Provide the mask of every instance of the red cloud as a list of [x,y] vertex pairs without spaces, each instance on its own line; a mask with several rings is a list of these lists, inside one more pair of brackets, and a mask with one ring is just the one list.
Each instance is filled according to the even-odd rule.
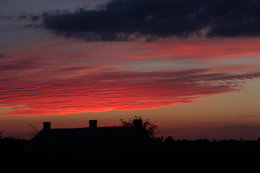
[[[232,58],[241,57],[250,60],[250,56],[255,56],[260,54],[260,43],[259,39],[249,39],[243,40],[239,38],[219,40],[215,39],[210,40],[200,39],[176,40],[147,43],[138,42],[116,43],[79,43],[67,41],[49,41],[51,43],[31,46],[31,49],[16,49],[7,53],[9,58],[2,58],[0,66],[0,104],[13,110],[5,114],[12,115],[18,114],[31,115],[66,114],[88,112],[93,112],[113,110],[127,110],[156,108],[176,104],[193,102],[199,97],[222,93],[236,91],[241,88],[241,81],[254,78],[259,78],[259,73],[254,72],[259,69],[259,62],[243,64],[241,62],[237,64],[236,59],[230,63],[217,64],[211,63],[207,66],[208,59],[217,58]],[[154,59],[188,58],[193,58],[204,59],[197,62],[206,62],[205,65],[196,66],[204,69],[188,70],[154,71],[153,67],[145,68],[146,72],[141,70],[147,59]],[[121,70],[114,68],[104,68],[107,67],[117,67],[125,69],[129,62],[137,63],[138,59],[143,59],[143,64],[138,67],[139,71]],[[183,69],[192,69],[186,65]],[[176,61],[166,61],[172,63]],[[252,73],[244,73],[249,71]]]
[[[217,73],[213,73],[206,69],[179,71],[140,72],[112,70],[108,71],[104,70],[99,70],[99,72],[94,72],[76,77],[70,78],[60,78],[59,75],[69,74],[73,71],[82,70],[82,68],[75,68],[60,70],[53,73],[51,78],[41,79],[37,78],[40,73],[36,74],[32,73],[23,78],[17,77],[11,78],[0,76],[0,104],[11,108],[12,111],[5,114],[10,115],[39,115],[64,114],[105,111],[114,110],[124,110],[145,109],[156,108],[176,104],[193,102],[198,98],[205,96],[240,90],[241,84],[240,80],[256,78],[260,77],[260,73],[239,74]],[[87,69],[93,69],[88,66]]]

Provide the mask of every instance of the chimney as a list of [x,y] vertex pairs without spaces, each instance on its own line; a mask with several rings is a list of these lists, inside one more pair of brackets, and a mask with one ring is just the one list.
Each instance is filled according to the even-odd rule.
[[89,120],[89,128],[97,128],[97,120]]
[[43,122],[43,128],[44,130],[48,130],[51,129],[51,122]]
[[142,128],[143,126],[142,119],[135,119],[134,122],[134,127],[138,128]]

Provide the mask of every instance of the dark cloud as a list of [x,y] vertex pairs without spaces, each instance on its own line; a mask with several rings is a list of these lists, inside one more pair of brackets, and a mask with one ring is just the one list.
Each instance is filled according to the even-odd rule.
[[9,57],[8,56],[8,55],[0,53],[0,59],[5,58]]
[[170,37],[174,36],[179,37],[187,37],[193,35],[200,35],[204,33],[206,37],[227,37],[250,36],[260,36],[260,0],[112,0],[101,8],[97,10],[93,10],[79,9],[73,12],[69,12],[65,10],[61,11],[46,12],[42,15],[43,23],[43,27],[68,37],[75,37],[84,38],[88,40],[101,40],[105,41],[128,40],[144,37],[149,40],[153,39]]
[[30,66],[30,65],[25,64],[21,64],[18,62],[19,63],[14,62],[16,63],[11,62],[13,63],[5,63],[0,65],[0,72],[3,72],[16,71],[28,69]]
[[7,74],[11,72],[15,72],[17,74],[23,71],[35,69],[38,69],[44,66],[43,64],[38,63],[33,60],[29,60],[29,59],[27,60],[11,61],[1,63],[0,66],[0,72],[3,73],[7,73]]

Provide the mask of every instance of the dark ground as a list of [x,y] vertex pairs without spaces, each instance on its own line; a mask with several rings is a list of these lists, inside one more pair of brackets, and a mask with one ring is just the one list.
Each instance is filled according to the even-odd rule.
[[[156,170],[160,172],[233,172],[237,171],[244,172],[251,172],[259,167],[260,163],[260,141],[232,140],[219,141],[197,140],[195,141],[181,140],[157,143],[152,145],[138,146],[127,149],[117,151],[116,149],[103,151],[101,149],[97,149],[90,153],[27,153],[22,150],[30,141],[11,138],[0,138],[0,146],[1,168],[8,167],[8,172],[12,172],[16,170],[25,171],[42,172],[51,172],[64,170],[72,172],[90,172],[88,170],[97,170],[94,172],[99,172],[103,170],[108,171],[114,170],[122,172],[140,172],[140,170],[147,172]],[[86,171],[81,171],[85,169]]]

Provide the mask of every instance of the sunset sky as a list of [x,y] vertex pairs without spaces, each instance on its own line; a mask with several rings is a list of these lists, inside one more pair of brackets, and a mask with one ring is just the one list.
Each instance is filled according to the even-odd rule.
[[241,138],[254,139],[260,136],[260,0],[105,0],[0,0],[0,128],[4,136],[10,136],[31,139],[35,127],[40,130],[43,121],[52,121],[52,128],[65,128],[88,127],[88,119],[97,119],[100,126],[114,126],[120,124],[120,119],[128,119],[140,114],[145,120],[149,119],[160,127],[160,135],[166,136],[170,135],[178,139],[196,139],[200,138],[219,139]]

